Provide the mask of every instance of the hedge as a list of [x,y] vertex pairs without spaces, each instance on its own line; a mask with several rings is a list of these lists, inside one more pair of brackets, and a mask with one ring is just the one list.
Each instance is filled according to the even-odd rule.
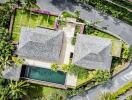
[[132,81],[126,84],[126,85],[122,87],[118,90],[116,92],[112,93],[113,98],[115,98],[115,99],[119,97],[120,95],[124,94],[132,88]]

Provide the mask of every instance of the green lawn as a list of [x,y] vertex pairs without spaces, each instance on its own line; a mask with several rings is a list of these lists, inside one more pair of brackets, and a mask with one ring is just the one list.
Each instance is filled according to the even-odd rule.
[[114,40],[118,40],[119,39],[107,33],[101,31],[95,30],[94,32],[89,35],[91,35],[100,37],[107,38]]
[[58,92],[58,93],[62,94],[60,93],[64,93],[65,96],[65,90],[63,90],[55,88],[43,86],[35,84],[32,84],[32,85],[34,88],[29,89],[28,94],[30,97],[30,99],[37,99],[39,97],[43,97],[47,100],[46,98],[50,98],[48,97],[50,96]]
[[31,12],[27,10],[17,9],[16,12],[14,20],[13,28],[12,37],[14,41],[18,41],[19,39],[19,34],[22,26],[34,28],[38,26],[45,27],[54,28],[54,24],[55,20],[57,17],[55,16],[51,16],[44,14],[40,14],[33,12]]

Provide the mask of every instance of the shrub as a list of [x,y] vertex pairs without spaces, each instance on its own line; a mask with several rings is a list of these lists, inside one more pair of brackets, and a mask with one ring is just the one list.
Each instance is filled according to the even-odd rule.
[[97,83],[95,84],[102,84],[106,82],[107,82],[111,75],[110,76],[110,72],[101,70],[97,70],[96,74],[93,80]]
[[66,64],[62,64],[61,67],[62,67],[62,71],[67,72],[68,72],[69,68],[70,67]]
[[54,63],[51,65],[51,69],[56,72],[58,69],[58,64]]
[[125,93],[131,89],[132,87],[132,82],[130,82],[128,83],[124,86],[112,94],[112,95],[115,99],[119,97],[117,96],[119,96]]
[[73,64],[69,64],[69,71],[67,72],[72,73],[78,76],[79,77],[86,77],[88,73],[88,70],[85,69],[80,67]]
[[129,49],[128,45],[124,44],[122,50],[122,56],[121,54],[122,58],[128,59],[129,55]]
[[132,95],[128,97],[127,96],[126,100],[132,100]]
[[132,60],[132,46],[130,46],[129,51],[129,59]]
[[77,17],[76,14],[69,12],[65,11],[61,13],[63,14],[62,15],[64,18],[69,17],[76,18]]

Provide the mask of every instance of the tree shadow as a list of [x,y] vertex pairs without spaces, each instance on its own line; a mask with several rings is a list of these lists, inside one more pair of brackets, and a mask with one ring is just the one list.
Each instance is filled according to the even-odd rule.
[[88,11],[92,11],[93,8],[89,5],[85,5],[80,3],[78,3],[73,0],[52,0],[50,3],[55,6],[60,10],[62,11],[67,10],[72,12],[78,9],[76,8],[80,6],[83,10],[84,9]]
[[57,7],[59,10],[64,11],[64,10],[75,11],[75,5],[76,5],[74,1],[70,0],[52,0],[50,3]]
[[31,88],[28,89],[28,96],[23,99],[27,100],[36,99],[39,97],[44,97],[43,88],[41,85],[33,84],[31,84]]

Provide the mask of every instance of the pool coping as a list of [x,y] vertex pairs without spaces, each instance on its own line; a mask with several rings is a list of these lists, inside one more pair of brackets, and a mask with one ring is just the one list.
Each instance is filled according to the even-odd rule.
[[39,84],[41,85],[54,87],[62,89],[67,89],[67,87],[64,83],[64,85],[50,82],[38,80],[33,79],[24,77],[20,77],[23,79],[27,81],[27,82]]
[[[33,79],[25,77],[20,77],[20,79],[23,79],[28,81],[26,82],[34,83],[42,85],[54,87],[63,89],[67,89],[66,80],[67,82],[67,73],[62,72],[65,74],[65,79],[64,84],[55,83],[53,82],[54,83],[51,82],[38,80],[37,79]],[[24,64],[22,66],[26,65],[25,66],[27,70],[28,65],[29,66],[31,66],[35,67],[37,66],[30,65]],[[48,68],[43,68],[44,69],[45,69],[52,70]],[[36,68],[41,68],[43,67],[38,67]],[[61,71],[61,72],[63,71],[59,70],[57,71]],[[21,71],[22,73],[22,70]]]

